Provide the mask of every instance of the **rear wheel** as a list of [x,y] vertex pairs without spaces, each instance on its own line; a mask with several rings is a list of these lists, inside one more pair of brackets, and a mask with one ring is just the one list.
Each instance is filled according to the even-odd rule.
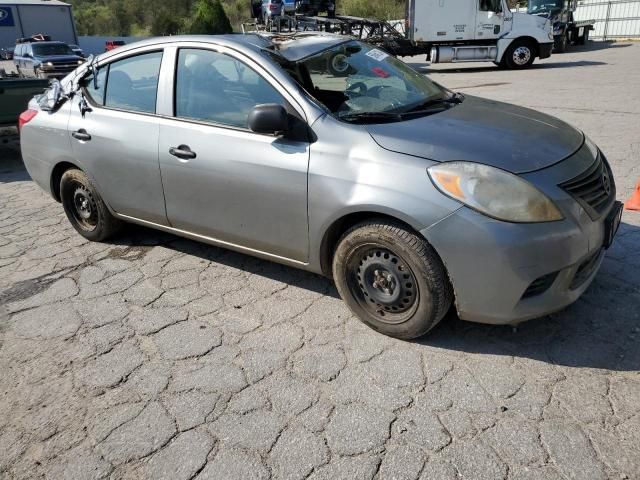
[[79,234],[91,241],[99,242],[105,240],[117,232],[121,227],[122,223],[111,214],[95,188],[85,173],[77,169],[69,169],[62,176],[60,184],[61,201],[68,219]]
[[384,221],[368,221],[354,226],[342,236],[335,253],[333,263],[333,274],[339,293],[350,308],[363,322],[381,333],[403,339],[412,339],[427,333],[444,317],[452,302],[452,290],[442,261],[425,239],[402,226]]
[[504,55],[503,60],[506,67],[510,69],[521,69],[530,67],[534,62],[536,54],[536,46],[532,41],[525,39],[520,40],[515,40],[507,49]]
[[568,37],[567,33],[563,33],[555,39],[554,44],[554,53],[565,53],[567,49],[568,43]]
[[589,34],[590,30],[587,28],[585,28],[582,36],[579,38],[577,43],[580,45],[585,45],[588,43],[589,39]]

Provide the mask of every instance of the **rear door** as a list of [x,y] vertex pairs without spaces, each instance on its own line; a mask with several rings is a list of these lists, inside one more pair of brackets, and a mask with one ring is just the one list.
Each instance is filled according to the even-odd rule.
[[97,86],[90,77],[83,91],[90,110],[83,114],[81,109],[82,95],[74,96],[69,125],[69,133],[75,158],[97,185],[102,196],[117,213],[163,225],[167,223],[158,159],[159,120],[156,114],[157,91],[163,50],[156,48],[126,54],[99,68]]

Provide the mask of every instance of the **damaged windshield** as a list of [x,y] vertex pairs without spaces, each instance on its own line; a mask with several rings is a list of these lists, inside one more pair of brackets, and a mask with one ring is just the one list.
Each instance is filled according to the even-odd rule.
[[547,12],[558,9],[562,9],[565,0],[529,0],[527,9],[527,13],[532,14],[542,13]]
[[399,60],[380,49],[355,41],[341,44],[300,61],[299,65],[304,88],[339,118],[349,122],[357,118],[374,121],[386,118],[393,120],[401,120],[404,113],[417,111],[422,106],[444,105],[450,97],[449,93]]

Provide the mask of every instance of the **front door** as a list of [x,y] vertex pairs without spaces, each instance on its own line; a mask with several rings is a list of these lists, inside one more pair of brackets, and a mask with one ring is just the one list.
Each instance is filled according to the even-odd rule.
[[99,68],[97,86],[90,77],[83,91],[91,111],[81,112],[82,95],[74,96],[69,125],[70,140],[75,158],[97,185],[100,193],[108,204],[118,213],[160,224],[167,225],[158,155],[159,120],[155,115],[157,87],[163,51],[152,51],[117,60]]
[[479,0],[479,5],[476,23],[476,40],[495,40],[502,36],[506,30],[504,23],[505,17],[511,17],[510,12],[505,12],[503,5],[502,0]]
[[171,226],[233,245],[306,263],[308,254],[307,179],[309,156],[309,142],[253,133],[247,127],[248,115],[255,105],[271,103],[290,105],[274,85],[255,70],[233,56],[214,50],[187,48],[177,50],[174,118],[161,118],[159,151],[168,217]]

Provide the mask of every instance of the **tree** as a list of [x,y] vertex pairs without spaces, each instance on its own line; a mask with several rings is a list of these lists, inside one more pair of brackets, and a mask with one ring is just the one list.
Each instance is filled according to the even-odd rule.
[[194,18],[189,29],[189,33],[194,34],[224,34],[233,32],[229,19],[226,14],[220,0],[197,0],[195,5]]
[[180,20],[175,17],[176,16],[171,14],[165,9],[161,9],[154,18],[151,24],[151,31],[152,35],[160,36],[169,35],[175,35],[181,32],[182,26]]

